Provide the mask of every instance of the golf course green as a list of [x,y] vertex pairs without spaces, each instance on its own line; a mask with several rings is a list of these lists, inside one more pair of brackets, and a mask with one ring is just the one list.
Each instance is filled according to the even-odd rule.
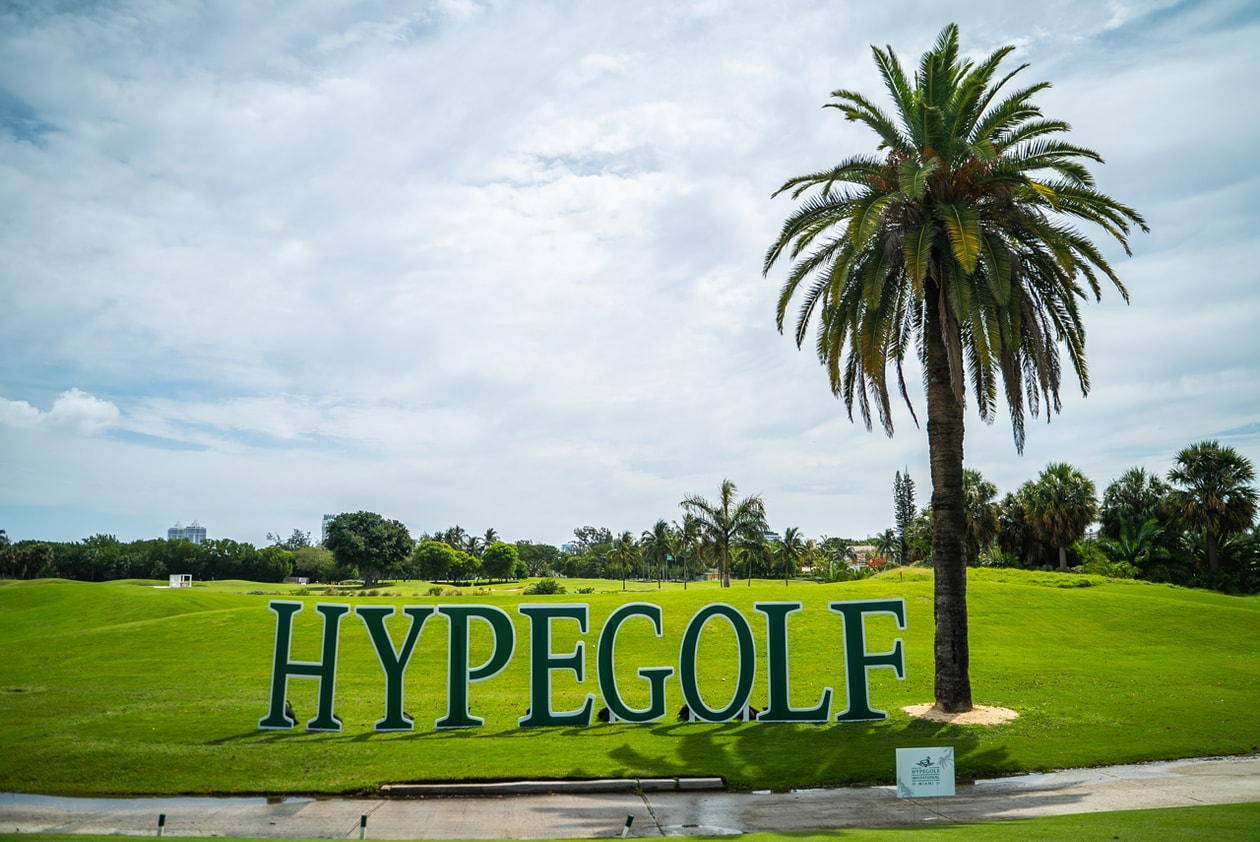
[[[522,583],[458,595],[428,596],[429,583],[396,583],[375,596],[233,581],[169,590],[141,580],[95,584],[53,580],[0,582],[0,758],[0,790],[57,794],[360,793],[387,782],[601,777],[722,776],[735,788],[781,788],[892,781],[895,748],[952,744],[960,779],[1056,768],[1257,752],[1259,744],[1260,599],[1073,574],[978,569],[969,571],[971,673],[977,703],[1012,708],[1020,718],[996,727],[945,724],[910,718],[901,707],[932,700],[932,581],[927,570],[908,569],[849,584],[761,582],[718,588],[594,582],[596,593],[524,597]],[[553,652],[567,653],[584,640],[585,680],[555,671],[552,697],[557,710],[579,708],[587,693],[599,693],[595,673],[596,641],[605,617],[627,601],[660,605],[665,629],[658,638],[647,621],[626,623],[618,637],[616,671],[627,704],[644,707],[649,693],[638,667],[678,664],[680,639],[691,616],[710,602],[727,602],[750,620],[758,658],[752,705],[766,706],[766,623],[754,603],[800,601],[789,623],[792,704],[815,705],[826,686],[834,690],[833,719],[844,698],[843,624],[831,601],[904,599],[908,626],[900,631],[891,615],[866,618],[867,651],[881,652],[904,640],[905,680],[888,669],[869,670],[871,706],[890,712],[886,721],[818,725],[757,723],[691,724],[672,716],[682,703],[677,675],[666,681],[670,716],[654,723],[518,729],[529,702],[529,625],[518,604],[580,603],[589,606],[590,628],[581,635],[574,623],[556,623]],[[377,733],[373,724],[384,715],[384,674],[363,623],[351,613],[341,624],[336,693],[341,732],[258,729],[268,707],[276,631],[271,599],[301,600],[307,608],[294,619],[292,658],[318,660],[323,626],[315,604],[429,606],[452,603],[497,606],[512,616],[518,640],[513,658],[500,674],[470,686],[470,712],[486,721],[483,727],[438,731],[432,724],[446,713],[447,637],[444,617],[431,619],[418,640],[405,679],[405,709],[415,718],[414,732]],[[726,623],[712,623],[700,640],[698,680],[719,707],[734,681],[734,633]],[[315,714],[317,681],[290,678],[287,694],[303,724]],[[475,666],[489,657],[488,634],[476,627],[469,662]],[[405,618],[397,614],[387,624],[396,643],[406,634]]]

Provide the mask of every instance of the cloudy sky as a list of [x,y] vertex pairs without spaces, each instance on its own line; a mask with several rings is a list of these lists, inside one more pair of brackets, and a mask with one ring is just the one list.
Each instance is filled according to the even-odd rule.
[[[405,522],[416,535],[450,526],[560,544],[584,523],[639,533],[659,518],[678,519],[685,494],[714,496],[724,476],[765,499],[772,527],[861,538],[892,525],[893,472],[909,468],[923,506],[930,496],[926,433],[902,413],[893,439],[849,420],[812,353],[776,332],[773,315],[783,271],[761,277],[761,259],[793,202],[770,195],[785,179],[875,148],[873,137],[821,105],[842,86],[882,97],[869,46],[890,44],[910,67],[949,20],[936,2],[656,2],[447,1],[260,3],[6,3],[0,13],[0,525],[12,538],[163,537],[168,526],[197,519],[215,536],[262,544],[266,532],[319,531],[321,514],[368,509]],[[1111,291],[1085,308],[1092,389],[1087,399],[1068,381],[1061,415],[1030,422],[1025,454],[1017,455],[1005,416],[989,428],[969,414],[967,462],[1008,492],[1054,461],[1069,461],[1103,487],[1131,465],[1165,473],[1181,446],[1214,437],[1260,462],[1260,169],[1254,166],[1260,126],[1260,8],[1248,0],[953,4],[965,51],[974,57],[1013,43],[1025,82],[1053,81],[1038,103],[1107,161],[1095,171],[1102,189],[1144,213],[1153,232],[1133,237],[1133,258],[1105,243],[1133,301]]]

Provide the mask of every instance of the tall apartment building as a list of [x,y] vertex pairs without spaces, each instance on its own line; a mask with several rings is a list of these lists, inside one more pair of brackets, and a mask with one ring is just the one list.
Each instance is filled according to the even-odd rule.
[[185,540],[197,544],[204,542],[207,536],[207,531],[205,527],[201,526],[197,520],[194,520],[190,526],[185,527],[181,522],[177,522],[174,527],[168,529],[167,539],[171,541],[180,540]]
[[321,545],[326,541],[329,524],[337,515],[333,514],[324,514],[323,516],[321,528]]

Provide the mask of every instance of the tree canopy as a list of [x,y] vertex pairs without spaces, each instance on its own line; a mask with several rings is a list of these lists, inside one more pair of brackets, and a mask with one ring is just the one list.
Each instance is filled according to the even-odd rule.
[[1257,492],[1254,486],[1255,472],[1250,460],[1242,456],[1233,447],[1221,446],[1217,441],[1204,441],[1185,448],[1177,454],[1174,468],[1169,471],[1169,480],[1175,487],[1170,498],[1176,521],[1187,529],[1200,530],[1206,535],[1209,566],[1212,572],[1219,571],[1218,546],[1220,536],[1248,530],[1255,521],[1257,509]]
[[395,568],[412,554],[413,542],[407,527],[397,520],[388,520],[374,512],[361,511],[340,514],[328,522],[325,547],[331,551],[340,565],[358,570],[366,588],[372,587],[383,573]]

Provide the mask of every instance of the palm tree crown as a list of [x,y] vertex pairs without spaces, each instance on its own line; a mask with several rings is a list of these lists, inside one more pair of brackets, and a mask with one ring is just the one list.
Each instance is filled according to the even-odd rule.
[[998,406],[998,379],[1010,411],[1016,447],[1023,451],[1025,414],[1060,409],[1060,342],[1064,346],[1084,392],[1089,388],[1079,304],[1088,291],[1099,298],[1104,277],[1127,298],[1127,292],[1099,249],[1073,226],[1079,220],[1099,225],[1127,251],[1130,226],[1147,227],[1138,212],[1097,191],[1086,163],[1102,161],[1097,153],[1061,139],[1069,124],[1044,117],[1033,99],[1048,83],[1002,92],[1023,67],[999,76],[999,67],[1013,47],[1002,47],[978,63],[960,57],[957,26],[947,25],[910,80],[892,49],[873,48],[875,62],[895,107],[889,114],[858,91],[836,90],[829,106],[876,132],[879,154],[850,156],[832,168],[791,179],[776,192],[807,199],[787,219],[764,259],[765,274],[782,258],[794,261],[778,301],[777,324],[783,331],[791,302],[800,296],[793,333],[799,347],[817,322],[816,349],[834,391],[852,415],[855,402],[868,428],[875,414],[889,435],[893,430],[888,371],[891,362],[898,391],[917,422],[905,383],[904,362],[913,345],[923,369],[933,484],[933,555],[936,572],[936,695],[938,705],[950,712],[971,708],[966,623],[962,469],[963,409],[969,381],[981,418],[991,422]]
[[1216,572],[1219,568],[1218,553],[1218,537],[1249,529],[1255,519],[1257,510],[1257,492],[1252,484],[1255,479],[1254,469],[1249,460],[1231,447],[1222,447],[1217,441],[1204,441],[1183,449],[1175,458],[1175,466],[1168,474],[1169,481],[1179,487],[1170,495],[1175,517],[1185,528],[1206,532],[1210,571]]
[[700,530],[720,561],[723,587],[730,587],[729,569],[732,549],[741,544],[751,544],[763,539],[766,528],[766,519],[764,505],[759,495],[752,495],[736,502],[737,486],[731,481],[725,478],[721,485],[718,500],[713,503],[698,495],[691,495],[681,501],[680,506],[697,520]]
[[765,258],[766,273],[786,253],[796,261],[781,292],[777,315],[780,330],[803,281],[811,279],[797,314],[794,338],[802,345],[811,320],[818,319],[817,350],[830,375],[833,390],[851,410],[855,399],[869,427],[871,402],[886,430],[893,430],[885,364],[895,362],[900,393],[910,404],[901,367],[912,339],[917,338],[921,358],[925,355],[924,331],[936,317],[948,357],[951,384],[960,403],[965,398],[965,372],[969,372],[981,417],[990,421],[997,404],[997,376],[1002,375],[1018,448],[1023,449],[1025,404],[1034,417],[1043,399],[1058,411],[1060,371],[1057,339],[1065,344],[1084,391],[1088,389],[1083,327],[1076,300],[1085,296],[1077,276],[1083,276],[1095,297],[1101,297],[1100,274],[1110,280],[1127,300],[1127,291],[1097,247],[1063,220],[1074,217],[1098,224],[1126,248],[1131,223],[1147,228],[1138,212],[1097,191],[1084,161],[1103,161],[1097,153],[1056,138],[1069,129],[1067,122],[1045,119],[1031,98],[1050,83],[1033,84],[997,100],[998,93],[1024,66],[993,82],[1000,63],[1015,48],[1001,47],[978,65],[959,59],[958,28],[950,24],[922,60],[912,86],[891,48],[872,50],[896,110],[893,118],[859,92],[837,89],[828,105],[877,132],[883,156],[853,155],[831,169],[791,179],[776,191],[797,198],[814,188],[819,191],[788,218]]
[[676,538],[668,523],[664,519],[659,519],[650,530],[645,530],[642,534],[640,540],[641,549],[644,560],[656,571],[658,580],[658,589],[662,579],[667,576],[667,565],[668,559],[677,553]]
[[1026,502],[1026,514],[1035,532],[1047,543],[1058,548],[1060,570],[1066,570],[1066,547],[1082,537],[1087,526],[1097,517],[1098,509],[1094,483],[1067,463],[1050,463],[1030,487]]

